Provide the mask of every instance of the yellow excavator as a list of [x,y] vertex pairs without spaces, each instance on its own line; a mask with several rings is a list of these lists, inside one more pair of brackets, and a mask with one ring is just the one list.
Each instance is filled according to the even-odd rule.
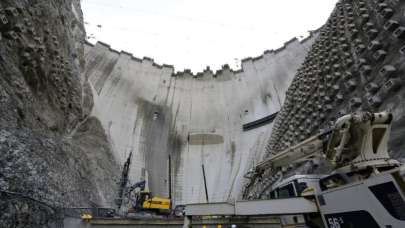
[[160,214],[171,214],[171,200],[168,198],[153,196],[151,192],[145,190],[146,184],[145,180],[137,182],[128,188],[127,186],[128,182],[128,177],[132,155],[132,151],[131,151],[124,165],[120,182],[119,187],[118,198],[115,200],[119,210],[123,204],[123,198],[128,199],[130,205],[128,209],[128,213],[133,213],[150,212]]
[[[146,181],[141,181],[136,183],[129,188],[127,193],[131,202],[132,207],[128,209],[128,213],[149,212],[160,214],[170,214],[171,210],[171,199],[157,196],[153,196],[151,192],[145,190]],[[140,189],[133,194],[131,193],[138,188]]]

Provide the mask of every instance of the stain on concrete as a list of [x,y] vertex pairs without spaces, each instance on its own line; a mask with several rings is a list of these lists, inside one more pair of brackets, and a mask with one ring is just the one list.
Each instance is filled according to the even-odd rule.
[[188,137],[188,141],[190,145],[206,145],[219,144],[224,143],[224,139],[222,135],[215,134],[201,133],[190,133]]
[[157,105],[144,100],[138,100],[139,110],[141,113],[143,123],[141,132],[144,137],[145,144],[143,148],[145,156],[145,167],[148,174],[149,188],[155,195],[164,196],[168,196],[168,167],[169,149],[171,144],[169,141],[169,135],[171,120],[171,113],[168,108]]
[[234,166],[236,151],[236,145],[234,141],[231,141],[230,157],[231,168],[232,167]]

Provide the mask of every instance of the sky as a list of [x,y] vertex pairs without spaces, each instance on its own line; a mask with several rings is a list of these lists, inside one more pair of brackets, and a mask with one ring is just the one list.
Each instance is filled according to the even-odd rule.
[[114,49],[131,53],[136,57],[141,58],[145,56],[154,59],[156,63],[174,65],[177,72],[189,68],[195,73],[200,72],[208,66],[213,70],[220,69],[222,65],[228,64],[234,69],[239,69],[241,60],[248,57],[255,57],[263,54],[265,50],[277,49],[289,40],[295,37],[301,39],[308,36],[308,31],[317,29],[324,24],[335,6],[337,0],[82,0],[82,5],[88,41],[92,43],[99,41],[109,44]]

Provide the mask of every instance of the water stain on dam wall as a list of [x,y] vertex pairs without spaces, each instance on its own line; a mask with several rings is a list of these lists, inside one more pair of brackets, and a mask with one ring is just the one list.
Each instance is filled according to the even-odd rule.
[[168,185],[169,179],[168,168],[169,148],[173,143],[169,141],[171,118],[171,113],[169,108],[157,105],[144,100],[138,100],[139,109],[138,114],[143,120],[141,132],[141,136],[145,142],[142,147],[139,148],[145,156],[145,166],[148,176],[148,185],[155,195],[164,196],[168,196]]
[[220,135],[212,133],[190,133],[188,137],[188,141],[190,145],[206,145],[219,144],[224,143],[224,140],[222,135]]
[[171,160],[171,164],[170,177],[171,179],[169,183],[171,186],[172,199],[174,202],[181,197],[183,190],[183,184],[182,171],[184,164],[184,160],[182,157],[182,153],[181,153],[186,145],[186,141],[183,141],[182,137],[176,132],[172,132],[169,137],[170,146],[168,147]]

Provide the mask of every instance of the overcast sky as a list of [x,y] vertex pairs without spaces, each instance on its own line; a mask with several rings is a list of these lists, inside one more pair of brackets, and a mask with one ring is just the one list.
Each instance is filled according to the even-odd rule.
[[114,49],[127,51],[139,58],[146,56],[154,59],[156,63],[174,65],[177,70],[190,69],[194,72],[202,71],[206,66],[210,66],[213,70],[219,69],[223,64],[228,64],[233,68],[239,68],[241,58],[260,56],[265,50],[277,49],[293,37],[307,36],[307,31],[316,29],[325,23],[338,0],[82,0],[82,5],[87,33],[90,42],[94,43],[98,40],[110,44]]

